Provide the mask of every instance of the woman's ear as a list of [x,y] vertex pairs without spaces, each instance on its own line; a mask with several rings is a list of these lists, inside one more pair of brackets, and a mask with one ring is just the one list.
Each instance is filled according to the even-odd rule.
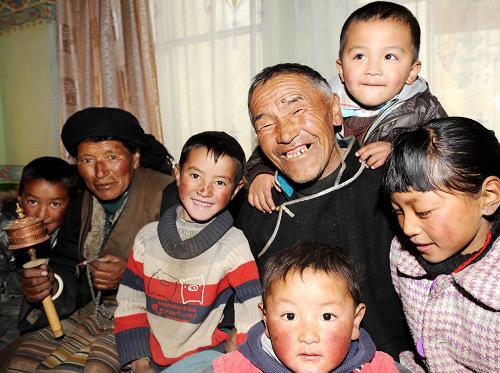
[[360,331],[359,332],[361,321],[362,321],[365,314],[366,307],[365,304],[361,303],[356,307],[353,323],[353,327],[352,331],[351,340],[355,340],[359,339]]
[[481,191],[481,195],[482,203],[481,207],[483,216],[490,216],[494,214],[497,210],[500,204],[500,179],[496,176],[490,176],[484,180]]
[[132,154],[132,161],[133,169],[136,170],[140,167],[140,153],[138,150]]

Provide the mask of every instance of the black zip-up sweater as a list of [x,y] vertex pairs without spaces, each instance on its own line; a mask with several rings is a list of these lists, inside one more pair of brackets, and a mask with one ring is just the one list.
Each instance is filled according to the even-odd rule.
[[[389,256],[390,242],[396,231],[395,219],[390,218],[388,201],[383,199],[380,193],[380,185],[381,169],[373,170],[363,168],[354,154],[359,146],[353,137],[340,142],[341,148],[345,149],[344,161],[346,168],[341,172],[341,166],[331,175],[305,188],[293,184],[295,191],[289,202],[283,194],[273,192],[273,198],[277,207],[284,203],[286,208],[294,214],[293,218],[285,211],[269,214],[259,212],[245,201],[238,216],[235,225],[244,231],[261,269],[270,255],[300,241],[313,241],[320,242],[341,248],[362,267],[361,297],[367,308],[363,326],[372,337],[378,349],[398,358],[399,352],[409,348],[409,337],[400,302],[393,288],[390,275]],[[321,192],[333,187],[333,190],[321,196],[316,196]],[[279,227],[273,240],[269,242],[277,225],[279,220]],[[302,196],[309,196],[309,200],[302,200]]]

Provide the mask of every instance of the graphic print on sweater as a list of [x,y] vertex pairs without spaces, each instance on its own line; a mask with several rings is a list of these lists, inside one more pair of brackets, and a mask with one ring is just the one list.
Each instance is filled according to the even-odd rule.
[[187,278],[179,278],[165,272],[159,268],[147,282],[147,292],[156,299],[150,306],[158,316],[167,317],[174,319],[182,319],[186,321],[194,321],[197,317],[197,307],[191,307],[187,304],[195,304],[203,306],[205,291],[205,283],[203,275]]

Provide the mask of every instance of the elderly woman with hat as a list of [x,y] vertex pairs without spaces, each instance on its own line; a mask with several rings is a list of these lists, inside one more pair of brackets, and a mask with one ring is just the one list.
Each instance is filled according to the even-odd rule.
[[[41,329],[23,336],[12,356],[10,367],[14,369],[22,366],[24,371],[53,368],[59,371],[74,371],[78,366],[87,371],[105,372],[120,370],[113,333],[112,335],[116,292],[127,264],[127,260],[137,232],[146,224],[159,219],[165,187],[175,179],[170,175],[172,158],[165,148],[153,136],[145,134],[135,117],[128,112],[117,108],[95,107],[82,110],[69,117],[62,130],[61,138],[69,154],[75,158],[79,173],[87,188],[69,209],[59,234],[58,242],[53,252],[48,265],[23,271],[22,290],[27,302],[20,317],[19,328],[22,333],[32,330]],[[46,327],[48,323],[39,302],[55,291],[54,272],[62,278],[64,285],[62,294],[54,303],[61,319],[65,337],[60,341],[54,341]],[[36,340],[36,347],[31,343]]]

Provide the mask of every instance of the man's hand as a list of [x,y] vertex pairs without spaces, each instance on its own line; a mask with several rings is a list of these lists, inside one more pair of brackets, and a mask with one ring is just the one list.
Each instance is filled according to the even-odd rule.
[[90,269],[94,287],[99,290],[112,290],[117,289],[119,285],[127,265],[127,260],[123,258],[113,255],[106,255],[90,263]]
[[229,332],[229,337],[225,342],[225,347],[226,353],[232,352],[234,351],[238,351],[238,347],[236,341],[237,330],[234,328],[233,327],[230,333]]
[[149,364],[149,360],[146,358],[141,358],[136,360],[131,363],[131,367],[135,373],[155,373],[155,371]]
[[24,269],[21,284],[21,289],[23,294],[27,301],[32,302],[40,302],[53,292],[54,278],[53,270],[49,267],[45,265],[42,265],[36,268],[32,268]]
[[356,154],[361,162],[365,162],[366,166],[375,169],[383,165],[387,158],[391,148],[391,142],[379,141],[364,146],[357,151]]
[[258,211],[270,213],[275,210],[275,205],[272,196],[272,188],[276,188],[280,192],[282,191],[276,183],[274,176],[269,174],[260,174],[255,177],[250,186],[248,196],[248,201],[251,206],[255,207]]

